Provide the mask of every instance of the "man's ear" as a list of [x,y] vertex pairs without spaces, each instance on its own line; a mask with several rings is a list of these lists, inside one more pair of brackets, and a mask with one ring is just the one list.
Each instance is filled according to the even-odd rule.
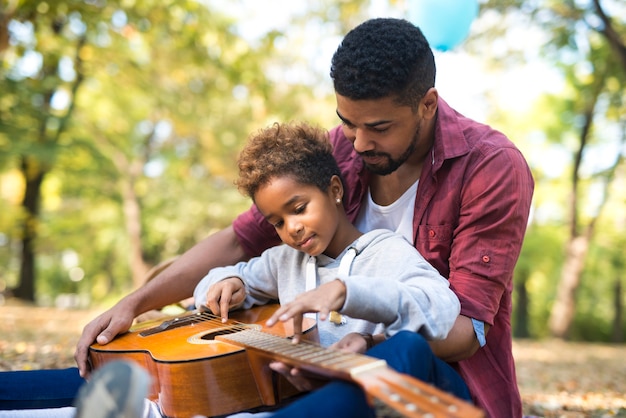
[[431,119],[435,117],[437,111],[438,103],[438,92],[435,87],[431,87],[425,94],[420,102],[421,112],[422,110],[422,116],[427,119]]

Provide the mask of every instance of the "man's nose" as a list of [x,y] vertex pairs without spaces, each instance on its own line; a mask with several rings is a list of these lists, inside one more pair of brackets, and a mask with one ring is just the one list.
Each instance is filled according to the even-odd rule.
[[356,152],[361,153],[368,151],[372,151],[374,149],[373,142],[370,138],[367,132],[363,129],[355,128],[353,130],[351,139],[353,144],[353,148],[354,148]]

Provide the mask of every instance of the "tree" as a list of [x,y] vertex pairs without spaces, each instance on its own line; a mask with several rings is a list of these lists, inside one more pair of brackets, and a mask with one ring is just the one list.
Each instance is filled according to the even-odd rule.
[[[13,290],[16,297],[34,301],[35,250],[41,203],[41,188],[44,180],[54,164],[58,143],[65,134],[75,106],[74,100],[83,80],[80,52],[86,41],[85,36],[66,28],[66,22],[61,15],[42,13],[40,19],[29,19],[36,11],[33,4],[25,4],[23,9],[4,9],[1,20],[3,37],[1,56],[4,62],[7,58],[9,23],[22,24],[22,37],[15,40],[17,51],[22,50],[23,55],[8,65],[9,70],[3,78],[2,86],[6,99],[0,109],[0,133],[9,138],[13,155],[19,159],[19,169],[24,179],[25,189],[22,202],[23,214],[21,225],[21,261],[19,285]],[[60,70],[64,58],[72,60],[77,75],[69,80],[64,80]],[[69,95],[69,104],[63,109],[56,108],[55,102],[63,91]],[[40,64],[29,62],[33,60],[40,59]],[[48,11],[47,4],[39,7]],[[36,32],[40,35],[39,39],[35,37]]]
[[[568,237],[565,247],[565,257],[549,322],[551,335],[561,338],[568,338],[576,311],[576,294],[580,285],[589,252],[601,214],[611,198],[611,185],[623,160],[624,144],[624,125],[619,123],[625,113],[624,93],[626,89],[626,22],[618,19],[624,16],[624,5],[616,2],[605,1],[604,6],[597,0],[587,4],[573,1],[490,1],[483,8],[505,14],[529,16],[529,25],[535,24],[550,35],[541,55],[560,69],[566,82],[567,90],[552,98],[557,105],[551,109],[560,113],[559,129],[545,129],[553,134],[549,139],[571,150],[572,162],[568,211]],[[609,146],[618,151],[617,155],[601,168],[593,168],[591,172],[585,166],[585,158],[596,148]],[[622,142],[618,143],[607,131],[607,125],[621,131]],[[589,205],[592,190],[602,190],[595,205]],[[516,61],[521,55],[514,54],[509,56],[510,61]]]
[[[147,267],[182,251],[215,229],[223,227],[248,203],[233,187],[238,149],[251,131],[275,121],[301,118],[327,126],[335,122],[331,95],[313,89],[321,83],[317,72],[305,82],[291,82],[279,76],[301,64],[295,30],[289,30],[289,48],[278,48],[288,36],[274,29],[250,45],[237,34],[236,21],[193,0],[81,1],[46,2],[19,0],[0,10],[0,51],[3,63],[0,73],[0,149],[0,176],[19,168],[18,160],[24,156],[46,169],[37,187],[18,185],[38,200],[38,210],[30,212],[31,239],[25,242],[10,226],[21,218],[13,208],[0,216],[0,238],[8,235],[11,246],[0,241],[0,258],[5,248],[31,248],[29,257],[10,254],[8,262],[0,266],[0,276],[10,276],[14,258],[23,264],[17,279],[18,296],[29,300],[58,292],[87,293],[96,299],[126,289],[129,275],[138,286]],[[349,19],[355,19],[364,2],[337,3],[331,0],[317,4],[294,17],[294,25],[316,19],[326,34],[343,33]],[[38,143],[36,126],[46,126],[46,145]],[[71,262],[64,263],[64,254],[74,254]]]
[[[88,151],[80,155],[114,178],[104,177],[103,181],[112,180],[113,188],[101,187],[113,199],[121,199],[128,239],[128,256],[136,286],[147,269],[142,246],[141,192],[137,191],[147,164],[164,159],[173,148],[167,143],[186,141],[191,148],[187,151],[190,159],[203,163],[197,150],[207,146],[211,148],[210,161],[215,167],[214,175],[223,174],[225,156],[232,161],[238,143],[220,144],[213,132],[222,130],[226,119],[249,119],[251,107],[232,97],[232,88],[252,83],[251,95],[260,95],[263,100],[267,84],[259,67],[273,46],[265,43],[259,52],[247,47],[232,31],[230,22],[213,14],[196,2],[180,0],[167,2],[145,1],[134,2],[132,7],[123,7],[119,2],[57,2],[53,4],[34,2],[13,3],[13,9],[3,11],[1,33],[10,35],[2,56],[7,70],[0,79],[5,96],[0,107],[0,136],[10,143],[11,156],[21,161],[19,166],[25,180],[21,242],[21,267],[15,296],[31,301],[35,299],[35,254],[40,230],[42,185],[52,171],[57,179],[61,170],[75,170],[74,166],[58,166],[58,161],[70,161],[77,150]],[[244,137],[248,124],[234,123],[234,137]],[[219,113],[230,111],[225,119],[217,120]],[[29,57],[35,57],[41,64],[29,64]],[[82,173],[99,174],[86,168]],[[73,160],[84,168],[85,161]],[[64,183],[65,190],[71,190],[71,184]],[[84,92],[78,91],[83,84],[87,86]],[[204,118],[211,113],[215,118]]]

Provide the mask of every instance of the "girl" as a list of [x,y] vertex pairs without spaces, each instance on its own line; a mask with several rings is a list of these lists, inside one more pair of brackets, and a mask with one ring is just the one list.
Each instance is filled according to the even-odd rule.
[[268,325],[293,318],[297,342],[301,329],[302,316],[307,313],[318,313],[318,328],[321,345],[328,346],[335,343],[342,348],[363,352],[374,344],[402,330],[418,331],[427,339],[444,339],[459,314],[460,305],[446,280],[400,235],[387,230],[378,229],[364,234],[354,227],[346,215],[342,202],[344,191],[339,169],[332,154],[332,147],[325,131],[303,123],[295,124],[275,124],[252,135],[240,155],[237,185],[242,192],[251,198],[264,218],[259,221],[273,224],[284,245],[269,248],[259,256],[232,266],[212,269],[196,287],[194,294],[196,307],[206,307],[226,320],[229,310],[260,305],[279,300],[281,307],[268,321]]

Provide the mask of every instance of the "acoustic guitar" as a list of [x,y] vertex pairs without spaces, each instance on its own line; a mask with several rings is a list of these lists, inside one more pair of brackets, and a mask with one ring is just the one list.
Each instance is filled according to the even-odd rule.
[[315,321],[305,317],[303,338],[299,344],[293,344],[289,337],[294,334],[290,322],[280,323],[268,329],[264,324],[279,305],[268,305],[231,313],[228,322],[222,323],[220,318],[207,312],[194,311],[182,316],[142,323],[105,345],[93,344],[90,348],[90,360],[95,369],[109,361],[122,359],[136,362],[148,370],[154,381],[148,397],[158,403],[164,416],[186,418],[195,415],[220,416],[254,408],[275,405],[299,392],[285,379],[269,369],[269,362],[278,360],[323,377],[353,381],[361,386],[376,409],[379,416],[427,417],[431,418],[484,417],[482,411],[472,405],[419,380],[397,372],[387,366],[385,361],[358,354],[348,353],[319,346]]

